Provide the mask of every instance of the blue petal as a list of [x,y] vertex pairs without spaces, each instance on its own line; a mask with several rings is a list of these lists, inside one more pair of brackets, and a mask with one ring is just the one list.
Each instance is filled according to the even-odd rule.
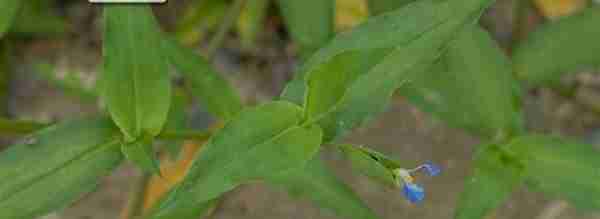
[[437,165],[434,164],[430,162],[428,162],[423,165],[426,170],[428,174],[428,175],[432,176],[436,176],[440,174],[441,172],[441,168]]
[[408,183],[406,183],[403,188],[403,192],[404,196],[411,202],[414,203],[419,203],[424,200],[425,195],[424,190],[423,188],[416,184]]

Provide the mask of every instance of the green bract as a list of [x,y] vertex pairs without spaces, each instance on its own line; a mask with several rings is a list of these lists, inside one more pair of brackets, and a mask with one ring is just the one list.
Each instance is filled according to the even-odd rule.
[[345,145],[341,145],[340,148],[347,160],[349,160],[356,171],[361,173],[378,181],[388,186],[397,186],[397,181],[394,175],[393,170],[401,166],[395,161],[378,152],[369,149],[362,146]]

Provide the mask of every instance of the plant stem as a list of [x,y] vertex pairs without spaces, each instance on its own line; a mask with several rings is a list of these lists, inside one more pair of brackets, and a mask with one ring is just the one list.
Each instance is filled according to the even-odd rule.
[[225,38],[225,37],[241,13],[246,1],[247,0],[235,0],[235,1],[227,13],[223,22],[220,26],[217,32],[210,42],[207,49],[207,55],[208,59],[212,59],[217,50],[221,45]]

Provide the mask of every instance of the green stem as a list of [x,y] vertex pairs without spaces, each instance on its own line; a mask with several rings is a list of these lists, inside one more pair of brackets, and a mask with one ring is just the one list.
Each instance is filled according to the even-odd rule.
[[219,29],[215,35],[211,40],[208,46],[207,53],[207,57],[211,60],[217,50],[221,45],[225,38],[225,37],[237,19],[240,15],[244,7],[246,0],[235,0],[235,1],[229,10],[223,22],[220,26]]

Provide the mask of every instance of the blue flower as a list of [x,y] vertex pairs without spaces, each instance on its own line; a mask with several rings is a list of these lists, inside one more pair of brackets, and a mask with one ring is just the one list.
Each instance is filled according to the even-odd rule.
[[427,172],[429,176],[436,176],[440,174],[441,172],[441,168],[437,165],[436,165],[431,162],[427,162],[421,166],[427,171]]
[[425,193],[424,188],[415,183],[415,179],[411,174],[420,170],[425,170],[429,176],[435,176],[441,174],[441,168],[438,166],[430,162],[426,162],[426,163],[417,167],[413,169],[407,169],[399,168],[394,170],[394,175],[396,176],[398,185],[403,184],[402,191],[403,195],[411,202],[416,204],[422,202],[425,197]]
[[423,188],[416,184],[410,183],[405,183],[403,187],[403,193],[406,198],[411,202],[416,204],[421,202],[423,201],[425,197],[425,193]]

